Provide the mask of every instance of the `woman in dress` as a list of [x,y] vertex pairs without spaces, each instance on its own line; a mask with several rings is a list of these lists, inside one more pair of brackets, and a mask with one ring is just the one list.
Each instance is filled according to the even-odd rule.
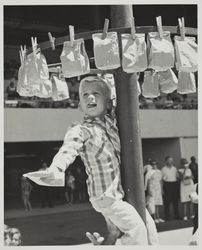
[[183,205],[183,211],[184,215],[183,220],[188,220],[188,209],[190,212],[190,217],[193,218],[193,210],[191,202],[190,195],[194,190],[194,185],[192,173],[190,168],[189,167],[188,161],[184,158],[182,159],[181,160],[181,168],[177,171],[179,171],[180,180],[180,199]]
[[149,205],[153,208],[154,216],[153,216],[156,223],[163,222],[164,222],[164,220],[160,218],[159,209],[163,204],[162,191],[162,174],[160,170],[158,169],[156,161],[152,160],[151,165],[152,165],[152,169],[148,171],[146,178],[145,187],[147,190],[148,195],[147,196],[147,201],[148,207],[149,209]]

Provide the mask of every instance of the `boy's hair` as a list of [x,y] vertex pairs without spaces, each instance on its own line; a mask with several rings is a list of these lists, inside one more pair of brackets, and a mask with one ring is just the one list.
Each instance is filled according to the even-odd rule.
[[103,77],[99,76],[90,76],[83,78],[80,82],[79,91],[79,95],[81,94],[81,90],[83,85],[84,84],[88,82],[93,82],[97,85],[99,85],[103,93],[108,99],[112,99],[111,92],[111,88],[108,83]]

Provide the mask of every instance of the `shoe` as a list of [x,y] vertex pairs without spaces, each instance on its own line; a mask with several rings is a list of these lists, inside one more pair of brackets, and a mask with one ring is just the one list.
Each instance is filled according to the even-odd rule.
[[188,220],[187,216],[184,216],[183,220],[186,221]]
[[162,223],[166,221],[164,220],[160,218],[159,217],[159,222],[163,222]]
[[159,223],[160,222],[159,219],[155,219],[155,221],[154,219],[155,223]]
[[189,218],[194,219],[195,216],[193,215]]

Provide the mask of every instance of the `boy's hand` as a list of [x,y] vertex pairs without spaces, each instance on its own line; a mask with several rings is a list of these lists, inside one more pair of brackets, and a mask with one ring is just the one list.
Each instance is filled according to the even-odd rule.
[[92,234],[88,232],[86,232],[86,235],[88,238],[93,244],[94,245],[102,245],[103,241],[104,241],[104,237],[102,237],[99,233],[95,232]]
[[56,165],[51,164],[47,170],[48,170],[48,172],[52,173],[65,172],[58,166],[54,166]]

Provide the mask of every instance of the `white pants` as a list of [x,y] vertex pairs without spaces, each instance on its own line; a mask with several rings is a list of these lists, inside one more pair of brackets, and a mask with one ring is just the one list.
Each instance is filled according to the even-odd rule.
[[156,227],[154,221],[146,209],[146,227],[142,219],[134,207],[128,203],[122,200],[116,200],[110,197],[104,197],[101,199],[91,199],[91,202],[96,211],[101,212],[103,216],[109,219],[112,223],[118,227],[120,231],[125,234],[120,238],[122,245],[158,245],[158,239]]

